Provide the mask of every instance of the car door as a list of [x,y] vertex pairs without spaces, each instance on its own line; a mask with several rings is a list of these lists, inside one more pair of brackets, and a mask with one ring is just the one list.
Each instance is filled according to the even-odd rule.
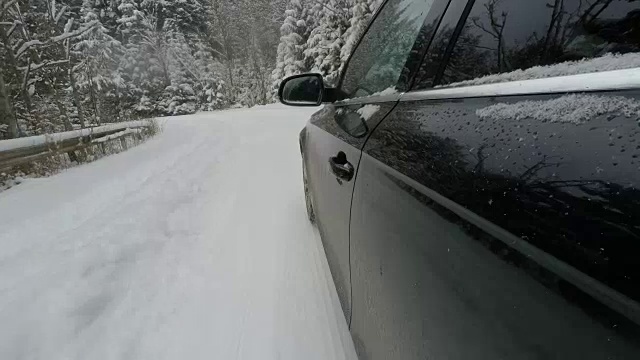
[[[430,0],[388,0],[380,9],[349,60],[338,88],[338,101],[327,105],[311,118],[304,135],[305,170],[316,220],[336,287],[346,319],[350,320],[351,300],[349,233],[351,200],[362,148],[371,132],[396,104],[401,92],[407,90],[411,66],[418,65],[426,36],[421,32],[425,21],[433,22],[438,20],[430,10],[434,2]],[[449,1],[437,1],[441,5]]]
[[483,0],[452,1],[415,78],[414,86],[371,134],[363,150],[352,202],[351,251],[353,307],[351,329],[359,359],[640,359],[640,127],[640,51],[637,3],[622,1],[595,2],[587,7],[580,1]]

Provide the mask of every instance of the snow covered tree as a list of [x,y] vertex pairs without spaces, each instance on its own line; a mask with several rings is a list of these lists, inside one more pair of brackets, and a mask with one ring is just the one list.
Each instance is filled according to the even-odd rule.
[[[180,16],[173,14],[169,18],[171,4],[167,2],[148,2],[143,4],[141,26],[130,38],[121,66],[122,70],[140,92],[141,96],[135,110],[140,116],[159,115],[174,115],[192,113],[202,108],[211,109],[224,104],[223,83],[216,74],[220,69],[213,56],[214,51],[206,36],[199,31],[206,31],[207,26],[183,24],[179,26],[179,22],[190,22],[192,18],[180,20]],[[177,9],[175,13],[184,15],[184,11]],[[147,12],[152,8],[155,12]]]
[[120,13],[120,17],[116,20],[117,26],[116,28],[122,44],[127,44],[131,38],[135,36],[141,27],[141,21],[143,17],[143,14],[134,0],[120,0],[116,10]]
[[341,54],[340,54],[342,62],[345,63],[354,49],[361,36],[364,34],[373,14],[381,4],[383,0],[351,0],[350,15],[350,25],[343,35],[344,39],[344,45],[341,49]]
[[309,68],[313,71],[323,74],[327,83],[332,84],[337,80],[342,63],[341,58],[341,50],[344,44],[344,35],[349,25],[349,20],[347,14],[344,10],[346,4],[341,0],[326,0],[322,3],[318,2],[312,9],[313,16],[317,19],[317,24],[310,33],[304,51],[304,55]]
[[274,2],[244,0],[239,3],[239,10],[242,15],[237,23],[238,27],[235,32],[241,40],[236,42],[234,53],[236,58],[236,67],[234,71],[237,87],[237,102],[246,106],[250,106],[271,102],[271,82],[270,73],[274,66],[277,45],[279,40],[278,23],[272,20],[278,18],[276,11],[282,10],[278,4],[283,2],[279,0]]
[[353,34],[364,28],[373,10],[381,0],[58,0],[36,1],[0,0],[0,116],[0,133],[5,137],[60,131],[107,121],[118,121],[139,117],[180,114],[235,105],[250,106],[274,101],[272,95],[284,76],[312,70],[323,73],[329,82],[337,79]]
[[291,0],[285,12],[286,17],[281,28],[281,38],[277,53],[276,67],[272,73],[273,84],[273,88],[277,89],[282,79],[288,76],[306,71],[306,67],[304,63],[303,53],[306,41],[304,37],[307,29],[306,23],[302,16],[305,10],[301,0]]
[[381,0],[291,0],[287,7],[281,31],[281,39],[278,48],[275,68],[272,74],[272,91],[275,92],[282,78],[297,73],[308,71],[314,71],[323,74],[327,83],[335,85],[346,61],[364,32],[373,14],[383,1]]
[[121,43],[108,34],[108,30],[99,22],[98,16],[94,11],[93,0],[84,0],[81,12],[82,16],[80,28],[91,27],[91,29],[81,34],[72,49],[77,61],[72,68],[73,76],[77,76],[77,82],[79,87],[88,93],[96,122],[100,124],[103,120],[101,116],[102,108],[101,103],[105,97],[114,95],[109,90],[116,86],[120,79],[116,72],[118,58],[123,51]]

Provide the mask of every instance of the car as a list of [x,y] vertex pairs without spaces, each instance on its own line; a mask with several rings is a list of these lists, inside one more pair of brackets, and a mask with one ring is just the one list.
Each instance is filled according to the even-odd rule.
[[294,106],[321,106],[300,133],[304,187],[309,219],[317,225],[344,313],[359,359],[640,359],[640,2],[625,0],[387,0],[380,6],[344,67],[336,86],[329,86],[319,73],[295,75],[282,81],[279,91],[280,102]]

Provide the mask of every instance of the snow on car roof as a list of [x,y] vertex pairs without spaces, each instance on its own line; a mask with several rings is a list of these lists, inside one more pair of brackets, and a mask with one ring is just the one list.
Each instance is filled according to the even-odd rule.
[[600,57],[575,61],[571,61],[545,66],[537,66],[529,68],[525,70],[516,70],[511,72],[489,75],[470,80],[463,81],[449,84],[437,87],[456,87],[480,85],[515,81],[528,80],[582,74],[636,68],[640,68],[640,53],[614,54],[610,52]]

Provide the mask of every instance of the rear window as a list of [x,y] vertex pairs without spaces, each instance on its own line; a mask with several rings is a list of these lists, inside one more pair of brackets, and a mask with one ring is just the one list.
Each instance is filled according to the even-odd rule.
[[[640,0],[477,0],[466,17],[459,23],[443,23],[434,40],[430,54],[422,64],[423,76],[417,83],[417,88],[431,87],[435,81],[440,85],[463,86],[550,77],[640,67]],[[447,57],[446,66],[438,68],[438,64],[444,64]],[[450,44],[450,39],[455,39],[455,44]]]

